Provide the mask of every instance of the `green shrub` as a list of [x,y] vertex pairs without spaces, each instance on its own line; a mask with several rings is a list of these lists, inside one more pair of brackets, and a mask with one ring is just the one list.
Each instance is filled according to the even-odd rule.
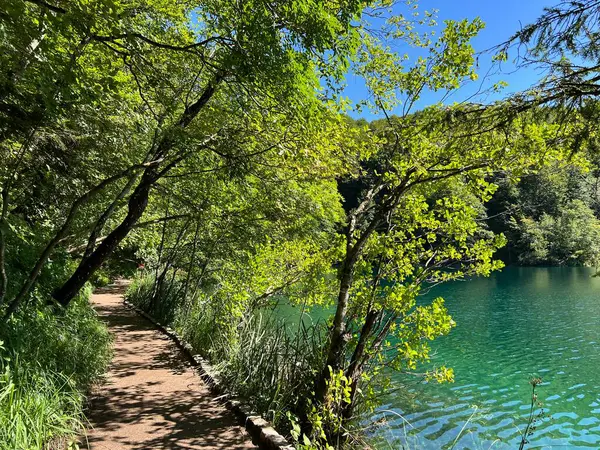
[[95,287],[103,287],[107,285],[111,282],[111,277],[110,277],[108,272],[104,270],[99,270],[94,273],[90,279],[91,284]]
[[88,301],[91,290],[89,286],[65,309],[57,310],[53,307],[23,308],[0,330],[0,340],[4,341],[0,354],[0,449],[40,449],[55,439],[72,440],[82,430],[84,393],[97,378],[103,374],[110,359],[110,335],[106,327],[98,318]]

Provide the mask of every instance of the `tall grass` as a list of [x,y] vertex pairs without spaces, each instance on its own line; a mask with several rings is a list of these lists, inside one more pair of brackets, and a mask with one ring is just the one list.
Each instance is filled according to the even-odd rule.
[[[191,300],[172,294],[156,301],[151,299],[154,281],[152,276],[140,276],[131,285],[126,295],[127,299],[165,323],[174,327],[195,350],[209,360],[217,371],[221,382],[228,390],[243,398],[254,409],[283,430],[289,429],[287,412],[294,413],[304,406],[300,402],[307,398],[305,394],[312,391],[315,375],[324,363],[323,345],[326,334],[323,324],[309,325],[301,321],[293,325],[271,318],[269,313],[254,312],[243,316],[232,323],[222,303],[206,298]],[[168,292],[174,293],[179,292],[175,287]],[[164,311],[173,308],[170,313]]]
[[0,364],[2,371],[0,378],[0,446],[1,450],[16,449],[33,449],[50,448],[56,440],[67,441],[74,440],[83,426],[83,396],[71,379],[59,373],[38,371],[33,367],[22,365],[17,361],[13,366],[5,358]]
[[166,281],[155,288],[155,277],[147,273],[142,273],[135,277],[129,287],[125,295],[126,299],[153,316],[161,322],[167,324],[172,323],[183,301],[182,292],[178,280],[173,280],[173,282]]
[[287,421],[287,411],[294,413],[303,408],[303,395],[312,391],[315,375],[324,362],[323,341],[325,335],[324,330],[320,325],[308,326],[301,321],[297,329],[290,328],[285,322],[266,318],[261,313],[244,319],[239,325],[237,338],[225,341],[221,353],[228,356],[217,363],[217,369],[222,375],[223,383],[242,397],[248,399],[256,410],[261,412],[278,426]]
[[106,327],[99,320],[88,302],[91,288],[87,287],[71,304],[67,309],[56,311],[49,307],[25,308],[13,317],[0,331],[0,340],[4,342],[0,350],[0,450],[67,448],[68,443],[74,441],[82,430],[85,419],[83,413],[85,392],[90,386],[105,370],[110,358],[110,336]]

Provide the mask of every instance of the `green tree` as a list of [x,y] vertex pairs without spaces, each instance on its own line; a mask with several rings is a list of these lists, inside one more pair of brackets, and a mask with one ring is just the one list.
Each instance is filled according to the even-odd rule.
[[[416,113],[412,109],[425,90],[453,92],[466,81],[475,79],[473,50],[469,41],[483,27],[480,21],[446,21],[444,31],[434,40],[429,31],[419,32],[419,26],[432,24],[432,15],[427,13],[410,20],[391,15],[386,32],[376,37],[364,35],[357,72],[364,77],[372,95],[372,102],[364,104],[383,114],[386,119],[367,126],[362,139],[363,151],[357,158],[360,168],[354,184],[360,192],[357,200],[348,202],[338,274],[335,311],[328,337],[327,358],[316,380],[314,402],[308,409],[307,421],[315,420],[315,403],[321,422],[330,410],[340,410],[343,418],[318,427],[306,426],[312,440],[321,443],[342,438],[346,425],[352,418],[370,368],[390,365],[398,370],[413,371],[418,363],[428,359],[430,341],[450,331],[454,324],[439,298],[426,305],[417,305],[417,297],[428,290],[429,286],[473,275],[486,275],[503,265],[492,256],[505,242],[503,236],[496,236],[486,228],[482,204],[489,200],[496,188],[490,177],[500,171],[517,177],[535,166],[561,158],[572,139],[555,146],[553,135],[561,125],[557,123],[536,123],[531,114],[513,118],[500,127],[490,121],[475,124],[467,119],[473,105],[432,106]],[[396,39],[404,39],[426,53],[412,64],[405,57],[390,51]],[[341,382],[333,376],[341,373],[350,390],[349,398],[331,394]],[[428,376],[440,380],[452,379],[452,371],[442,367]],[[399,105],[403,116],[391,116],[387,111]]]
[[[555,238],[548,227],[543,224],[559,224],[567,213],[577,204],[577,209],[588,211],[594,218],[598,215],[598,180],[593,161],[589,163],[584,161],[584,166],[576,166],[572,164],[555,164],[542,168],[539,172],[527,174],[517,181],[500,176],[494,180],[500,186],[487,206],[489,217],[488,223],[493,231],[505,233],[509,241],[507,246],[498,256],[509,264],[550,264],[594,265],[593,252],[580,253],[578,257],[573,256],[572,245],[568,240]],[[595,236],[596,220],[584,220],[578,222],[577,235],[585,234]],[[557,230],[557,236],[563,232]],[[543,227],[547,232],[542,232]]]
[[[129,101],[136,119],[120,127],[121,136],[127,140],[134,152],[120,171],[100,174],[91,188],[84,185],[63,206],[64,223],[55,229],[26,280],[11,300],[5,318],[9,315],[27,295],[50,254],[78,223],[83,207],[108,188],[115,186],[112,200],[104,201],[87,240],[85,256],[69,280],[55,292],[55,298],[65,305],[131,231],[146,209],[151,189],[174,168],[201,152],[216,153],[221,159],[221,166],[247,171],[254,156],[286,152],[272,142],[293,142],[298,136],[278,136],[262,149],[257,146],[265,142],[255,137],[263,131],[285,130],[284,126],[273,127],[277,121],[299,121],[307,132],[321,125],[323,113],[328,114],[317,99],[320,77],[332,80],[340,76],[358,39],[350,24],[364,5],[360,2],[344,2],[336,6],[326,2],[267,2],[245,3],[242,9],[237,2],[211,1],[199,6],[193,3],[149,2],[144,13],[127,2],[98,3],[91,7],[85,2],[58,4],[23,1],[3,12],[13,29],[37,30],[40,15],[52,19],[43,27],[58,40],[39,47],[40,56],[31,60],[17,81],[28,80],[32,87],[39,83],[41,74],[51,74],[74,66],[83,71],[83,76],[70,73],[66,83],[54,76],[47,81],[50,99],[66,97],[57,87],[75,92],[91,89],[91,93],[78,99],[75,106],[89,107],[101,117],[111,110],[103,103],[105,90],[116,85],[116,99]],[[59,118],[78,111],[57,101],[56,112],[16,130],[7,119],[3,150],[14,155],[17,167],[31,143],[25,139],[37,128],[64,125]],[[97,246],[96,239],[110,217],[124,202],[128,211]],[[13,67],[28,55],[28,43],[13,44],[9,38],[5,45],[13,50]],[[67,37],[82,45],[81,58],[76,65],[58,56],[78,53],[62,43]],[[92,160],[110,163],[110,157],[119,153],[118,142],[114,142],[109,152],[100,147]],[[13,69],[4,76],[7,92],[20,93],[28,89],[13,84]],[[108,80],[90,81],[89,77],[106,73],[106,67],[114,67]],[[46,51],[57,58],[48,60],[53,70],[41,70]],[[80,126],[100,131],[103,124],[85,121]],[[230,152],[225,143],[230,139],[242,144]],[[13,103],[23,107],[16,95],[6,97]],[[5,185],[10,192],[12,183],[7,176]],[[119,119],[126,122],[131,116],[119,114]],[[89,222],[79,228],[89,230]],[[14,173],[14,165],[6,173]]]
[[538,221],[526,217],[521,220],[521,244],[526,248],[519,260],[525,263],[532,264],[567,265],[590,265],[597,268],[600,254],[600,222],[595,216],[593,211],[581,200],[573,200],[563,207],[556,217],[544,213]]

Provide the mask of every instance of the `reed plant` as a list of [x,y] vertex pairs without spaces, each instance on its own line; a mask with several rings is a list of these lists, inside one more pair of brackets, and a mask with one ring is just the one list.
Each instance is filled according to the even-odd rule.
[[226,346],[221,353],[228,356],[217,364],[217,368],[222,377],[223,383],[243,398],[248,399],[256,410],[261,412],[276,425],[288,422],[288,412],[294,414],[304,408],[303,402],[313,388],[314,380],[320,366],[324,362],[323,343],[326,329],[321,324],[309,325],[301,321],[297,326],[291,326],[282,320],[271,319],[259,313],[242,320],[237,329],[238,333],[237,338],[224,341]]
[[162,323],[168,324],[172,323],[183,301],[182,289],[180,287],[180,282],[176,279],[165,281],[161,283],[156,283],[155,278],[151,273],[143,272],[134,277],[125,295],[126,299],[151,315]]
[[[283,430],[290,429],[289,417],[307,405],[301,404],[313,388],[314,379],[324,360],[324,341],[326,334],[325,324],[300,321],[291,324],[282,319],[275,318],[269,309],[248,312],[231,321],[223,304],[201,296],[193,299],[176,298],[172,295],[153,303],[152,296],[154,282],[152,276],[139,276],[131,285],[126,294],[127,299],[167,325],[173,326],[194,349],[213,364],[222,385],[229,391],[242,398],[254,409]],[[175,306],[175,314],[159,314],[164,310]],[[177,292],[176,288],[171,287],[170,292]]]

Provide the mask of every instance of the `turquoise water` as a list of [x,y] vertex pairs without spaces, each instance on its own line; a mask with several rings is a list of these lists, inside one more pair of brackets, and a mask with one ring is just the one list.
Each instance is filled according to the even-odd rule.
[[[429,297],[442,296],[457,325],[450,334],[434,341],[432,364],[453,367],[456,381],[450,384],[425,383],[412,376],[394,374],[394,385],[383,398],[383,405],[373,419],[377,425],[373,433],[378,449],[436,450],[453,448],[457,450],[517,450],[520,442],[520,431],[526,426],[531,400],[530,379],[535,376],[543,378],[543,384],[536,389],[547,415],[538,425],[525,449],[600,449],[600,278],[590,277],[595,271],[585,268],[524,268],[510,267],[490,277],[457,282],[435,288]],[[281,308],[277,315],[290,318],[297,315],[289,305]],[[313,310],[312,315],[324,315]]]
[[458,282],[436,288],[430,295],[444,297],[457,326],[452,332],[434,343],[435,355],[432,362],[437,365],[445,364],[455,369],[455,383],[444,385],[426,384],[398,375],[395,380],[401,389],[386,396],[380,413],[374,418],[386,423],[376,432],[381,438],[380,448],[399,448],[400,444],[409,444],[408,448],[433,449],[449,448],[456,441],[455,449],[517,449],[530,407],[531,387],[528,382],[532,376],[542,377],[544,383],[538,387],[539,398],[547,415],[530,438],[528,449],[600,449],[600,278],[591,278],[592,270],[584,268],[507,268],[491,277]]

